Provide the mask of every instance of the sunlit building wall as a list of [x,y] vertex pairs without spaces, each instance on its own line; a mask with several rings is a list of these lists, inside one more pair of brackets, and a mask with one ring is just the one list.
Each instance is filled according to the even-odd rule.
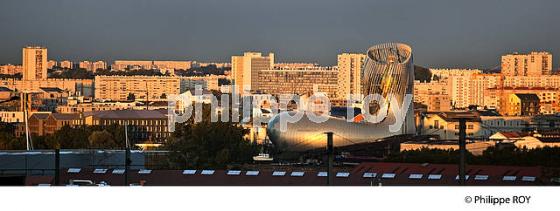
[[268,56],[264,56],[258,52],[245,52],[243,56],[232,56],[231,60],[232,62],[232,76],[234,92],[241,95],[248,94],[247,92],[253,92],[259,89],[259,72],[263,70],[268,70],[273,69],[274,65],[274,54],[269,52]]
[[39,47],[33,46],[35,47],[27,47],[23,48],[23,59],[22,57],[23,65],[23,80],[43,80],[47,79],[47,49],[43,47]]
[[545,52],[532,52],[528,54],[518,54],[518,53],[503,55],[501,58],[501,74],[508,76],[533,76],[550,75],[552,72],[552,54]]

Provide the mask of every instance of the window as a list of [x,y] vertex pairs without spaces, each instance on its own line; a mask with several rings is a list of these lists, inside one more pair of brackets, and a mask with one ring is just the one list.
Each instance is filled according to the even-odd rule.
[[202,170],[201,175],[213,175],[215,171],[216,170]]
[[384,173],[382,176],[383,179],[392,179],[396,177],[396,174],[392,173]]
[[523,176],[522,179],[522,181],[528,182],[532,182],[536,181],[536,177],[530,176]]
[[240,175],[241,173],[241,171],[237,170],[229,170],[227,173],[227,175]]
[[286,172],[284,171],[274,171],[272,175],[273,176],[285,176]]
[[440,180],[442,177],[442,175],[440,174],[431,174],[428,176],[428,180]]
[[488,180],[489,176],[487,175],[475,175],[474,181],[475,180],[479,180],[483,181],[484,180]]
[[421,179],[423,176],[423,174],[410,174],[409,177],[409,179]]
[[140,170],[139,169],[138,174],[149,174],[153,171],[152,170],[144,169]]
[[502,180],[505,181],[515,181],[516,180],[516,176],[504,176]]
[[470,124],[468,126],[467,124],[467,129],[474,129],[474,125]]
[[196,170],[184,170],[183,173],[183,175],[192,175],[196,174]]
[[365,172],[362,177],[365,178],[375,178],[377,175],[377,173],[369,172]]
[[96,169],[92,172],[95,174],[104,174],[109,170],[107,169]]
[[247,171],[246,174],[246,176],[258,176],[259,175],[259,171]]
[[124,174],[125,170],[123,169],[114,169],[112,172],[112,174]]
[[337,172],[336,175],[336,177],[349,177],[350,173],[348,172]]
[[67,172],[68,173],[80,173],[81,169],[79,168],[69,168]]
[[320,177],[327,177],[328,176],[327,172],[318,172],[317,176]]
[[293,177],[303,177],[304,176],[304,172],[292,172],[291,175]]

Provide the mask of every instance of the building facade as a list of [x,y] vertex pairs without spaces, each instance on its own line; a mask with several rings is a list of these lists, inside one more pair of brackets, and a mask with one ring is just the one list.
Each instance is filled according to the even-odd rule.
[[24,72],[23,71],[23,67],[21,65],[17,65],[8,64],[4,65],[0,65],[0,74],[13,75]]
[[337,95],[338,87],[337,85],[338,73],[337,69],[333,67],[313,67],[309,68],[285,69],[272,69],[260,71],[258,80],[259,86],[258,91],[266,94],[277,95],[285,94],[308,95],[312,95],[315,91],[325,93],[330,99],[334,99]]
[[73,69],[74,67],[74,63],[71,61],[66,60],[59,62],[59,67],[67,69]]
[[259,90],[259,72],[263,70],[268,70],[273,69],[274,65],[274,54],[269,52],[268,56],[263,56],[262,53],[254,52],[245,52],[243,56],[232,56],[231,60],[232,68],[233,93],[244,95],[254,91]]
[[552,55],[548,52],[532,52],[528,54],[517,54],[519,53],[508,54],[501,57],[501,71],[503,75],[510,76],[534,76],[551,75],[552,71]]
[[23,66],[23,80],[46,80],[47,78],[47,48],[42,47],[31,46],[23,48],[23,56],[22,60]]
[[107,69],[107,65],[106,62],[102,61],[90,62],[92,61],[83,61],[79,63],[79,68],[94,72],[98,70],[99,69]]
[[358,96],[362,94],[362,70],[366,58],[366,54],[358,54],[345,53],[337,55],[337,65],[339,73],[338,76],[338,86],[337,99],[347,99],[350,94]]
[[514,116],[533,116],[538,115],[540,110],[539,97],[535,94],[509,94],[507,100],[504,105],[504,108],[500,110],[503,115]]
[[192,61],[162,61],[140,60],[117,60],[112,64],[111,68],[115,70],[139,69],[144,69],[148,70],[153,69],[162,69],[183,70],[187,70],[191,68],[193,63]]
[[95,76],[95,98],[100,100],[123,101],[131,100],[129,96],[134,96],[134,100],[151,101],[160,101],[166,99],[168,95],[174,94],[176,95],[180,94],[180,77],[160,76]]

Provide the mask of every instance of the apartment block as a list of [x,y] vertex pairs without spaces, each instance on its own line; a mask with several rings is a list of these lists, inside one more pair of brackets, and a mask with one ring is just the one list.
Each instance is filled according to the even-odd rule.
[[254,92],[260,89],[259,84],[259,75],[260,71],[273,69],[274,65],[274,54],[269,52],[268,56],[263,56],[262,53],[256,52],[246,52],[241,56],[232,56],[231,60],[232,68],[232,77],[234,93],[243,95],[252,92]]
[[260,71],[259,78],[259,91],[263,93],[275,95],[288,94],[307,95],[314,94],[314,88],[316,87],[318,92],[324,92],[329,98],[333,99],[337,96],[338,86],[338,72],[337,68],[331,67],[315,67],[311,68],[285,69],[279,68]]
[[337,99],[347,99],[350,94],[358,96],[362,94],[362,69],[366,58],[365,54],[344,53],[337,56],[337,65],[339,73],[338,76],[338,86]]
[[504,55],[501,58],[501,71],[503,75],[510,76],[534,76],[551,75],[552,71],[552,55],[548,52],[532,52],[528,54],[520,54],[516,53]]
[[43,47],[32,46],[23,48],[23,56],[22,60],[23,66],[23,80],[43,80],[47,79],[47,49]]
[[133,96],[135,100],[150,101],[158,101],[166,99],[169,94],[180,94],[180,77],[160,76],[95,76],[95,98],[97,99],[117,101],[125,101],[129,100],[129,96]]

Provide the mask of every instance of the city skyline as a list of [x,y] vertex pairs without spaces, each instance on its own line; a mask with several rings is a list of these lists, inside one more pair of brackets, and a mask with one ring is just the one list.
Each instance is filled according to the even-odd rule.
[[[103,60],[109,62],[120,59],[141,60],[169,60],[228,61],[230,57],[246,51],[273,52],[278,55],[277,61],[296,62],[316,62],[322,65],[334,65],[337,61],[336,55],[342,53],[365,53],[363,46],[389,41],[401,41],[415,48],[415,60],[418,65],[429,67],[457,67],[491,69],[500,65],[499,55],[515,52],[548,51],[554,55],[560,48],[560,42],[550,38],[560,35],[560,30],[553,27],[554,9],[558,2],[538,1],[512,1],[504,2],[450,3],[437,1],[423,2],[408,2],[362,1],[340,2],[329,1],[318,4],[314,1],[297,2],[264,2],[260,1],[228,2],[213,1],[195,2],[169,1],[163,4],[142,1],[135,4],[125,1],[112,2],[104,1],[60,1],[65,4],[53,4],[33,1],[29,2],[11,1],[0,9],[0,26],[5,29],[5,39],[0,40],[0,63],[20,63],[19,48],[32,44],[49,47],[50,58],[57,60]],[[515,11],[517,15],[508,15],[508,11]],[[392,14],[399,9],[399,16]],[[23,15],[22,10],[30,11]],[[308,16],[309,11],[315,15]],[[154,14],[144,16],[139,14]]]

